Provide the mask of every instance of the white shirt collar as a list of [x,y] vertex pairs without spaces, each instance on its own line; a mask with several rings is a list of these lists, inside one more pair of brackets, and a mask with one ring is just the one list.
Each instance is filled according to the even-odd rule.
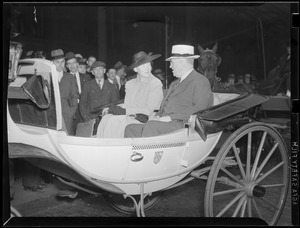
[[109,77],[108,80],[112,85],[114,83],[113,80],[112,81]]
[[179,79],[180,84],[191,72],[195,69],[192,69],[189,71]]

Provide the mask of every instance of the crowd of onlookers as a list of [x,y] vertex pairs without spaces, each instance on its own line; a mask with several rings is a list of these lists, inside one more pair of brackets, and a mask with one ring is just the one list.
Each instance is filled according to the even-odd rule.
[[238,84],[244,83],[250,86],[255,90],[257,81],[256,76],[253,74],[247,73],[243,75],[244,74],[240,74],[236,76],[234,73],[229,73],[227,77],[225,83],[228,85],[234,85],[238,83],[240,83]]

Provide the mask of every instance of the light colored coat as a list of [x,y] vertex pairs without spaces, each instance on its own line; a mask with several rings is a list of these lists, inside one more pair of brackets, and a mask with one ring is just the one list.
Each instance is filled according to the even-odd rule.
[[113,115],[109,114],[104,116],[101,121],[98,127],[97,133],[97,137],[102,138],[124,138],[124,132],[125,128],[128,124],[137,123],[141,123],[128,115],[132,114],[141,113],[149,116],[149,119],[153,118],[155,114],[154,111],[159,109],[161,102],[163,98],[163,92],[162,85],[161,81],[152,75],[148,78],[142,82],[138,77],[129,81],[125,84],[126,94],[123,107],[126,109],[126,115]]

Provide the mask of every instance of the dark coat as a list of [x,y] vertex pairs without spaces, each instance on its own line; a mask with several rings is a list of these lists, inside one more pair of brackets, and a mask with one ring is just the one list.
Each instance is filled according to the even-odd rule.
[[106,80],[104,80],[103,88],[101,90],[95,78],[94,80],[87,81],[84,85],[83,89],[82,90],[81,96],[79,104],[79,108],[80,114],[84,122],[88,121],[97,117],[97,114],[92,114],[92,111],[96,108],[102,105],[108,104],[119,100],[120,99],[118,91],[115,89],[114,85],[113,85]]
[[73,122],[73,118],[76,111],[78,107],[78,101],[79,97],[77,84],[76,80],[70,73],[64,72],[61,80],[59,84],[61,100],[62,114],[65,124],[67,130],[69,134],[70,134]]

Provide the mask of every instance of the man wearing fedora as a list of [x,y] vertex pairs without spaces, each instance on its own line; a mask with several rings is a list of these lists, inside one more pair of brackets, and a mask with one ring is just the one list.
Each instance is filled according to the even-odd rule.
[[213,96],[210,84],[206,77],[194,70],[194,60],[200,57],[199,55],[194,55],[194,47],[189,45],[172,45],[172,56],[165,61],[170,61],[170,67],[172,70],[174,76],[179,79],[172,82],[161,104],[160,109],[154,118],[144,124],[132,124],[127,126],[125,130],[125,137],[146,137],[155,136],[175,131],[184,127],[184,124],[187,123],[190,116],[197,111],[207,108],[213,104]]
[[56,49],[58,50],[53,50],[51,51],[51,55],[52,61],[56,67],[56,69],[58,73],[58,78],[60,91],[62,111],[63,118],[66,130],[68,134],[71,134],[72,130],[73,120],[75,113],[78,107],[78,101],[79,97],[78,90],[76,82],[76,80],[71,74],[66,72],[63,70],[65,65],[65,59],[64,52],[60,49]]
[[133,63],[127,68],[137,73],[137,77],[129,81],[125,85],[126,92],[123,107],[117,106],[110,107],[108,110],[108,114],[103,117],[99,125],[97,133],[97,137],[104,138],[123,138],[125,128],[128,124],[144,122],[154,117],[155,113],[154,111],[159,109],[163,96],[162,84],[160,80],[155,77],[151,72],[152,68],[150,63],[161,56],[160,54],[151,55],[153,53],[146,54],[143,50],[133,55]]
[[125,85],[127,81],[126,76],[126,72],[127,66],[120,61],[119,61],[114,65],[114,69],[116,70],[116,79],[119,86],[119,89],[120,99],[124,99],[125,95]]
[[[91,80],[91,76],[88,74],[83,74],[78,71],[79,64],[77,60],[76,55],[72,52],[68,52],[66,55],[66,65],[71,75],[72,74],[76,80],[78,89],[79,97],[78,104],[80,99],[82,89],[84,85],[87,81]],[[70,135],[75,135],[78,123],[83,122],[83,119],[82,119],[78,109],[77,109],[75,114],[71,131]]]
[[[101,61],[95,61],[91,67],[91,71],[96,78],[86,82],[82,90],[81,96],[79,104],[79,109],[81,116],[85,122],[91,121],[98,117],[98,113],[94,113],[95,109],[103,105],[118,101],[120,99],[118,92],[112,84],[106,80],[104,80],[104,76],[106,69],[106,64]],[[76,134],[77,136],[77,131]]]

